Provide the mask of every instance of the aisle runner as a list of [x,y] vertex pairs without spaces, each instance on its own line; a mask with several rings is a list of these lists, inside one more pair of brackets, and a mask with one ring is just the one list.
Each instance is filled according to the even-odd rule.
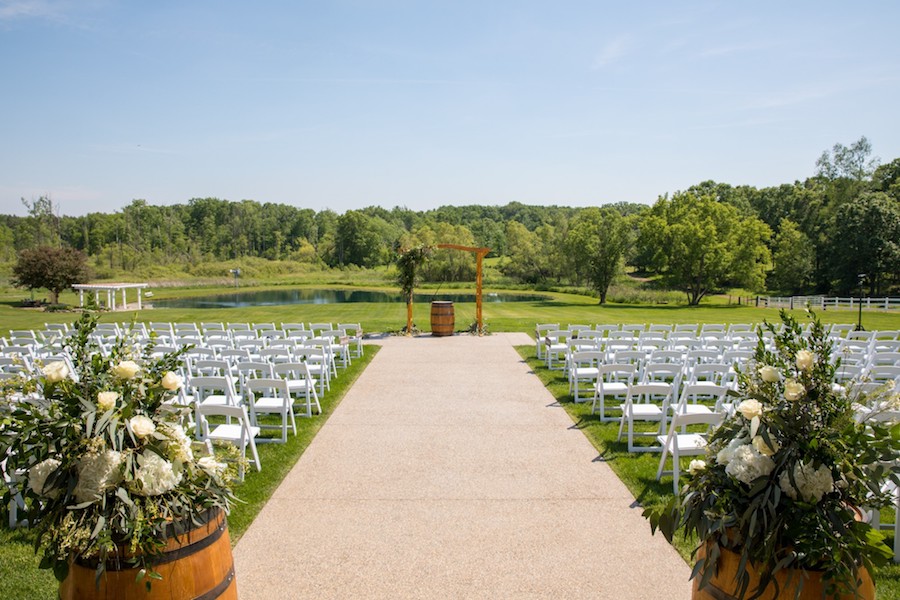
[[677,599],[689,597],[689,568],[660,535],[653,538],[632,497],[584,437],[516,353],[513,344],[533,343],[525,334],[499,334],[483,337],[389,338],[234,550],[241,599],[326,598],[508,598]]

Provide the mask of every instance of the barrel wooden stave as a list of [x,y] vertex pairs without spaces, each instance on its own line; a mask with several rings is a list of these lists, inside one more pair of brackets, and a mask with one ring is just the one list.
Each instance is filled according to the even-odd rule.
[[[721,546],[717,572],[703,589],[699,588],[701,574],[693,580],[692,599],[697,600],[737,600],[739,587],[735,578],[741,555]],[[875,596],[874,582],[865,567],[860,567],[858,575],[860,579],[856,594],[824,595],[826,585],[819,571],[807,571],[798,600],[849,600],[853,599],[864,600],[874,600]],[[776,573],[775,578],[781,587],[780,594],[776,594],[774,585],[770,584],[761,597],[762,600],[776,600],[780,598],[794,598],[798,582],[804,576],[799,570],[795,570],[788,586],[790,569]],[[759,575],[752,565],[748,565],[747,570],[750,576],[750,581],[747,590],[747,597],[753,594],[759,584]],[[699,557],[705,556],[704,548],[700,548]]]
[[453,335],[455,326],[455,319],[453,302],[447,301],[433,301],[431,305],[431,321],[432,335],[436,337],[449,336]]
[[[94,566],[71,563],[68,577],[60,584],[59,595],[60,600],[86,600],[91,599],[114,600],[196,600],[238,600],[231,546],[224,513],[220,511],[218,515],[202,526],[167,540],[163,561],[168,553],[180,555],[177,559],[157,564],[154,569],[163,579],[152,579],[149,593],[144,582],[136,582],[137,568],[108,568],[102,577],[98,588],[95,581],[95,570]],[[197,551],[191,551],[192,546],[196,547]]]

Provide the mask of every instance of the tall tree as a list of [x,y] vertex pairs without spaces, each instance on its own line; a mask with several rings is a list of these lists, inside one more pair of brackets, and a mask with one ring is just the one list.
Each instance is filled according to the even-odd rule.
[[768,227],[755,217],[741,217],[734,206],[718,202],[708,196],[696,196],[690,193],[678,193],[670,199],[661,198],[643,218],[640,226],[642,247],[654,249],[652,265],[655,270],[663,274],[670,285],[685,292],[690,305],[697,305],[704,296],[728,283],[757,287],[762,282],[769,254],[766,242],[771,233]]
[[605,304],[609,286],[617,275],[621,272],[621,263],[629,242],[630,226],[617,210],[606,207],[601,209],[591,208],[582,211],[573,223],[566,240],[566,248],[569,254],[574,260],[577,272],[587,279],[591,286],[599,295],[601,304]]
[[773,245],[773,260],[774,266],[769,278],[770,287],[793,294],[801,293],[811,285],[815,266],[815,248],[811,241],[800,229],[797,224],[788,219],[783,219],[781,223]]
[[843,293],[850,293],[857,289],[860,275],[865,275],[869,295],[880,295],[892,284],[900,281],[900,201],[882,192],[868,192],[839,208],[832,223],[833,230],[832,237],[836,242],[833,246],[831,263],[838,290]]
[[59,247],[45,246],[31,249],[21,250],[17,262],[13,267],[13,283],[18,286],[33,290],[39,288],[46,288],[50,293],[54,304],[58,303],[60,292],[87,278],[88,274],[86,263],[86,256],[80,251],[70,247]]

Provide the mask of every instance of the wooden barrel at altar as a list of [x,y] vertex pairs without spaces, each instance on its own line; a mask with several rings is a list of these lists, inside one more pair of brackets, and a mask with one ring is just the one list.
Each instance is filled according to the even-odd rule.
[[432,335],[437,337],[453,335],[455,325],[454,306],[452,301],[433,301],[431,304],[431,323]]
[[[864,600],[874,600],[875,596],[874,582],[865,567],[860,567],[858,574],[859,581],[857,591],[835,595],[824,595],[827,585],[819,571],[807,570],[805,575],[798,570],[784,569],[774,576],[780,586],[780,593],[776,594],[774,585],[770,584],[760,598],[764,600],[776,600],[780,598],[794,598],[799,581],[803,581],[801,593],[795,597],[799,600],[849,600],[853,599]],[[719,547],[721,553],[718,563],[718,570],[705,587],[699,590],[700,574],[694,577],[692,599],[697,600],[737,600],[739,588],[735,579],[741,555],[726,548]],[[759,573],[748,563],[747,570],[750,580],[746,596],[751,596],[759,585]],[[705,556],[704,547],[698,553],[699,558]]]
[[144,581],[136,582],[138,570],[123,560],[108,559],[105,573],[100,579],[98,588],[95,576],[97,563],[79,560],[71,563],[68,577],[60,584],[59,595],[60,600],[82,600],[93,599],[116,600],[186,600],[205,599],[238,600],[231,546],[224,512],[217,511],[210,514],[206,523],[180,534],[169,537],[163,553],[155,559],[153,568],[163,579],[151,579],[151,587],[148,592]]

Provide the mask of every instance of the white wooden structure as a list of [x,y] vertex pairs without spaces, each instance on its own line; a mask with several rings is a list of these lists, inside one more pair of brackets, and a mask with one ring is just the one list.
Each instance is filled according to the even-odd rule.
[[[104,284],[76,284],[71,287],[79,292],[80,302],[80,306],[84,307],[85,292],[94,293],[95,300],[98,305],[100,304],[100,293],[105,292],[107,297],[106,306],[109,310],[126,310],[128,305],[126,295],[126,291],[130,289],[137,289],[137,309],[142,310],[142,289],[149,287],[149,283],[108,283]],[[116,293],[121,292],[121,304],[117,305]]]

